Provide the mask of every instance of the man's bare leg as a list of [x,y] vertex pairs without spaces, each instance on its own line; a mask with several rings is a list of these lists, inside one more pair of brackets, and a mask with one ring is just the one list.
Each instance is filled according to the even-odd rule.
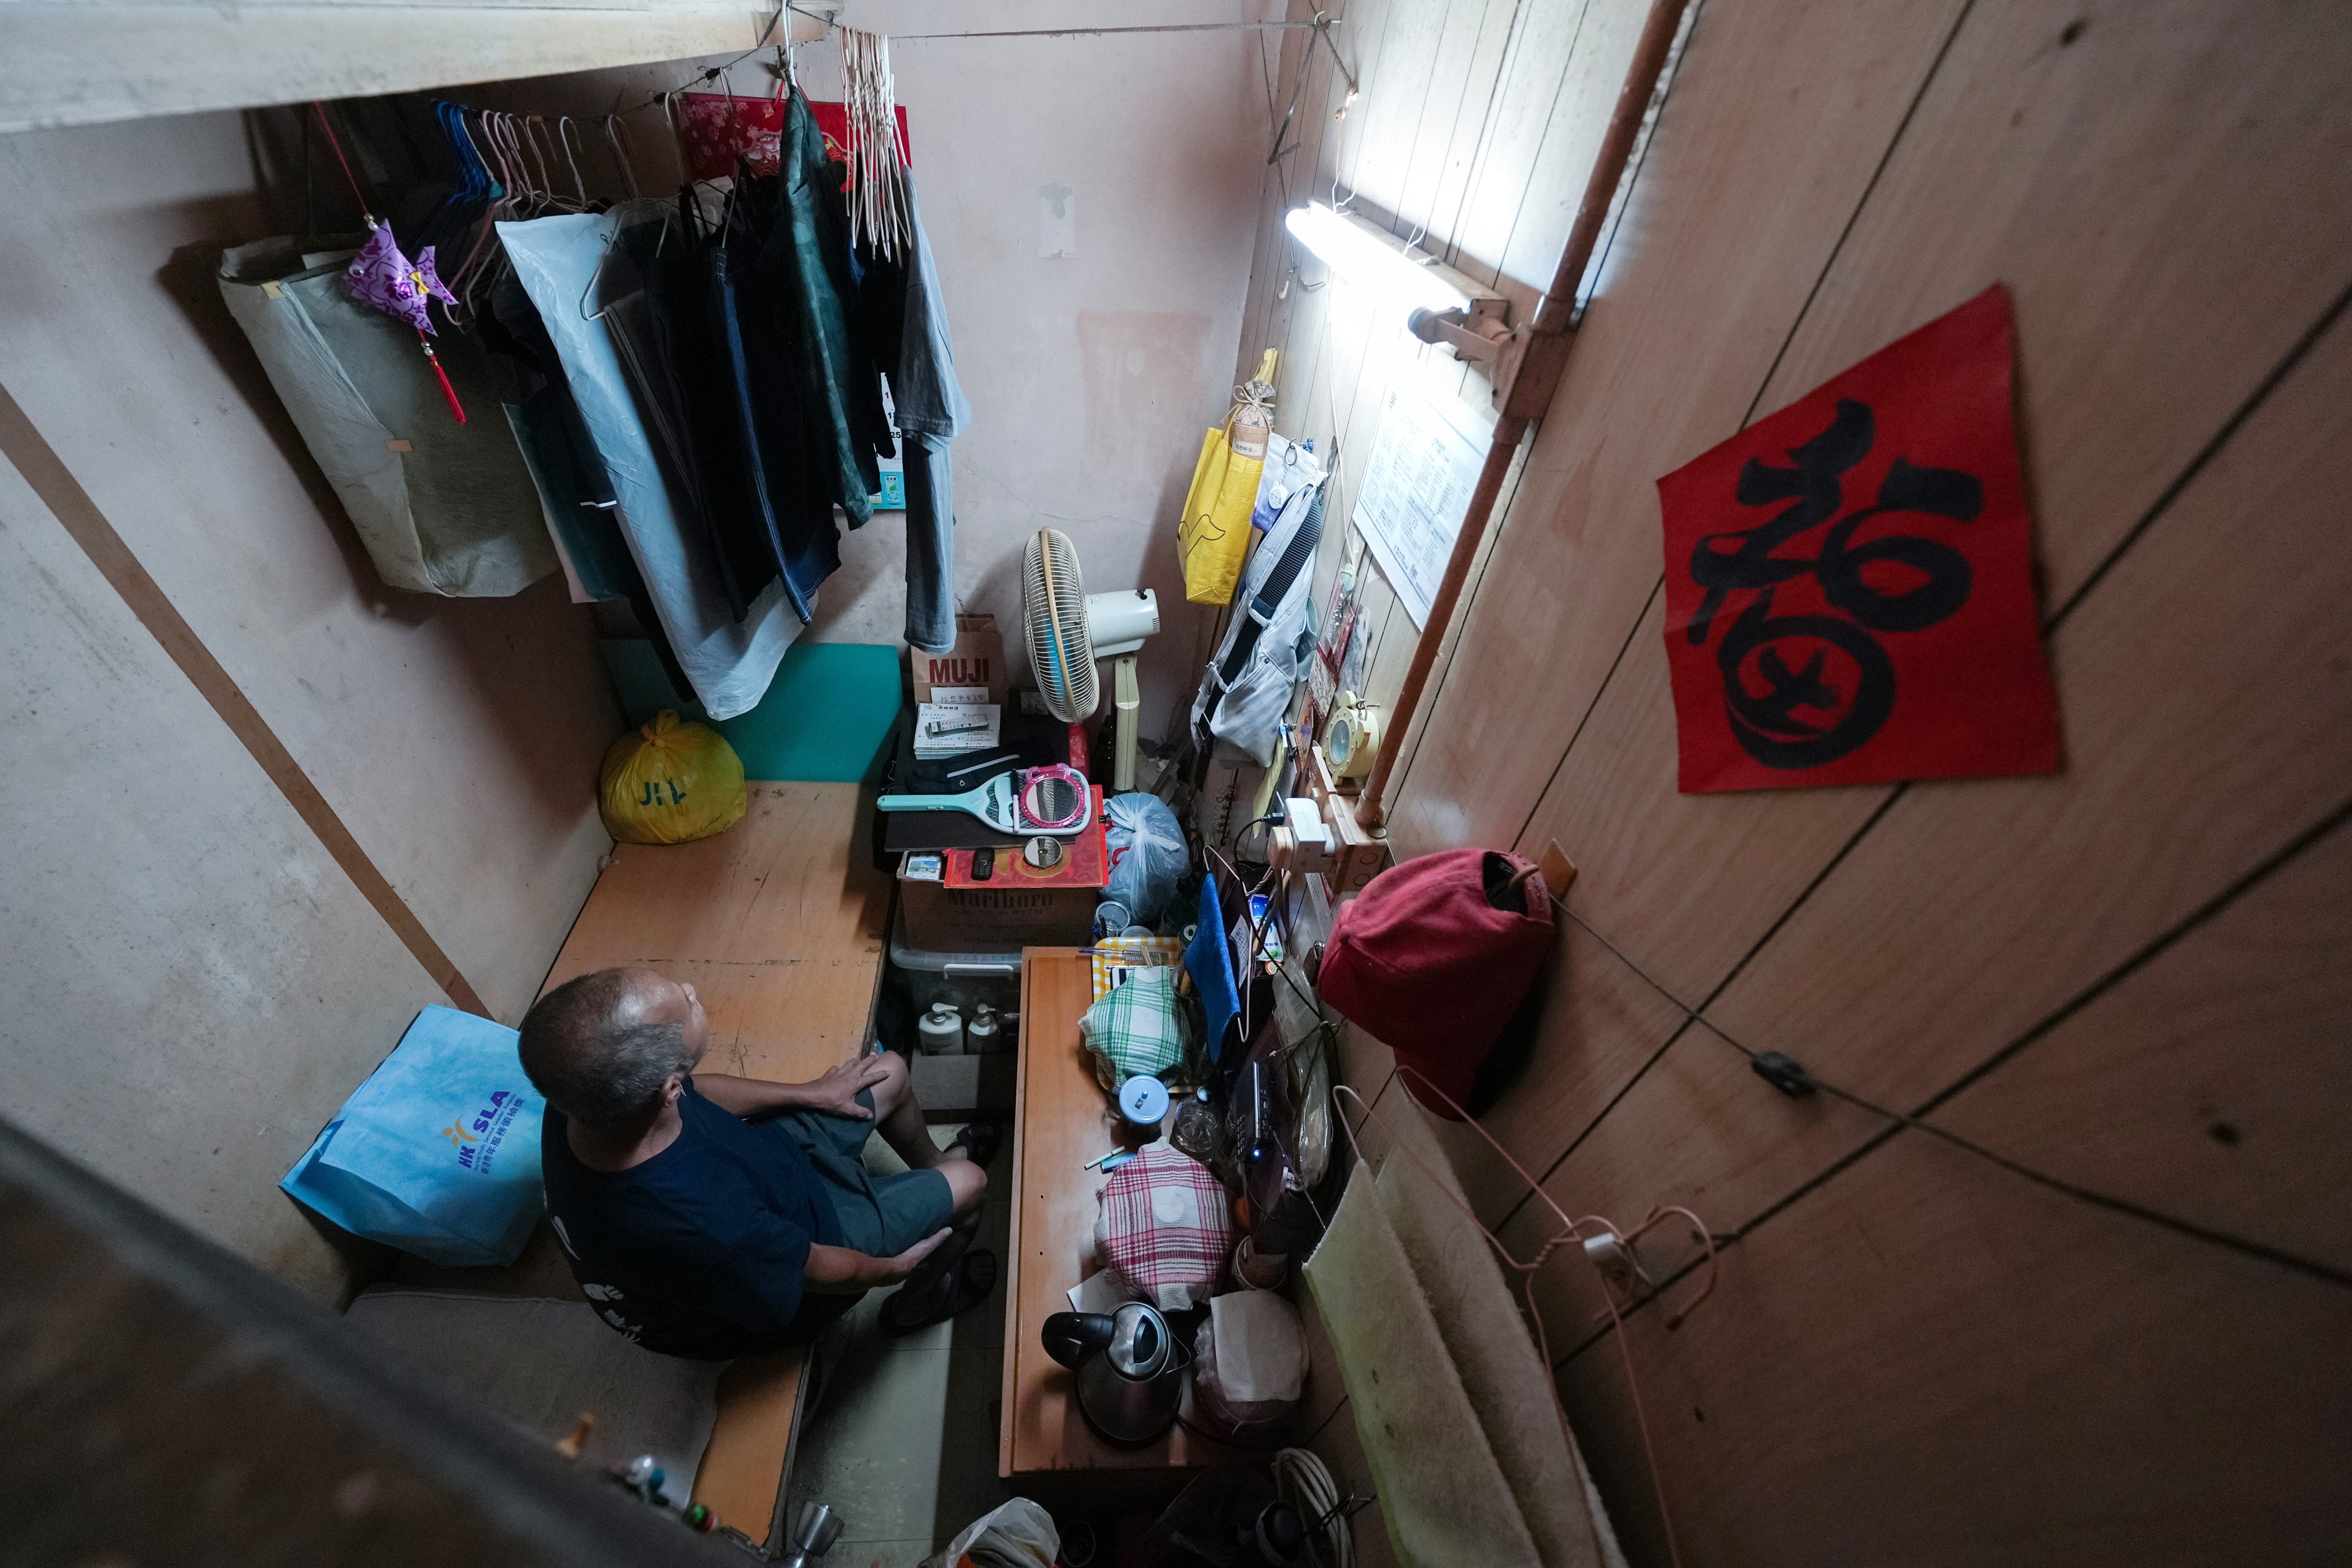
[[931,1253],[881,1309],[886,1322],[903,1327],[933,1317],[948,1305],[958,1282],[958,1267],[977,1235],[985,1202],[987,1178],[981,1167],[964,1159],[949,1159],[935,1166],[948,1182],[954,1200],[950,1237]]
[[875,1127],[910,1169],[930,1169],[963,1156],[940,1150],[932,1140],[912,1089],[910,1071],[906,1058],[896,1051],[883,1051],[887,1075],[872,1088],[877,1114]]

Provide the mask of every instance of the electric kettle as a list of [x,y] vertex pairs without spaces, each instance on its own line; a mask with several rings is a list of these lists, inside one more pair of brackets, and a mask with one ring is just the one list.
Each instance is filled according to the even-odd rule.
[[1109,1315],[1063,1311],[1047,1317],[1042,1327],[1043,1348],[1057,1362],[1074,1371],[1080,1410],[1097,1432],[1113,1442],[1137,1446],[1153,1441],[1174,1424],[1191,1355],[1159,1311],[1143,1302],[1129,1301]]

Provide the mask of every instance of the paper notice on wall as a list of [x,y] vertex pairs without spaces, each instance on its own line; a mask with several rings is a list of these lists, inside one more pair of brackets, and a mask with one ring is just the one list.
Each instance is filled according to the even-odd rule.
[[1466,410],[1440,410],[1409,388],[1392,387],[1384,399],[1378,428],[1352,514],[1353,522],[1417,628],[1424,626],[1484,459],[1485,437]]

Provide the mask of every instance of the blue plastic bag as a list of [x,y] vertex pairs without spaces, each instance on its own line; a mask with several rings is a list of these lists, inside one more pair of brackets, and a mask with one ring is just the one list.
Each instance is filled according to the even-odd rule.
[[280,1184],[282,1190],[341,1227],[447,1267],[511,1263],[527,1242],[544,1208],[540,1148],[544,1103],[520,1065],[517,1031],[470,1014],[432,1005],[420,1012],[394,1050],[352,1096]]

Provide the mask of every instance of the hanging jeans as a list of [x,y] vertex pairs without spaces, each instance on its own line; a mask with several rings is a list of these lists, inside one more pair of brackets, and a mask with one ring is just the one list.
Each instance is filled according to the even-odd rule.
[[906,277],[902,330],[891,377],[907,487],[907,640],[926,652],[946,653],[954,643],[953,495],[949,446],[971,421],[971,412],[957,377],[937,265],[915,205],[911,174],[908,184],[912,237]]

